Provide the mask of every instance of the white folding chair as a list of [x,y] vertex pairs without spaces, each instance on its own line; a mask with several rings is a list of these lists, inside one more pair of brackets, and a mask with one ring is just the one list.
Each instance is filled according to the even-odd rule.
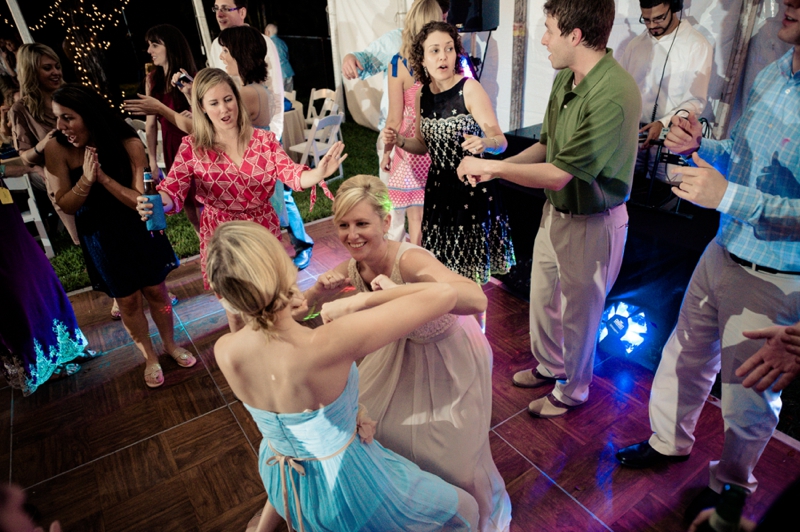
[[285,91],[284,96],[287,99],[291,101],[296,101],[296,90],[291,90],[293,91]]
[[[340,130],[340,126],[344,117],[344,113],[340,112],[323,118],[315,118],[308,141],[290,147],[289,150],[303,155],[299,164],[307,164],[316,167],[321,159],[335,142],[342,139]],[[339,166],[339,174],[329,179],[331,180],[343,177],[343,169],[341,163]],[[322,138],[318,138],[317,131],[328,131]],[[313,165],[311,165],[309,159],[313,159]]]
[[[329,89],[312,89],[309,99],[306,118],[305,121],[308,126],[311,126],[316,118],[323,118],[331,114],[332,105],[335,103],[336,97],[336,91]],[[318,113],[314,103],[319,100],[324,100],[323,102],[321,111]]]
[[4,180],[9,190],[14,191],[26,191],[28,195],[28,210],[21,213],[24,223],[34,222],[41,242],[44,248],[45,253],[48,258],[54,258],[54,250],[46,231],[40,214],[34,198],[33,191],[27,174],[20,177],[5,177]]
[[[334,103],[329,106],[329,112],[323,116],[319,116],[319,118],[323,118],[326,116],[334,115],[338,114],[339,110],[338,104]],[[317,129],[315,138],[320,141],[327,133],[327,129]],[[304,139],[306,140],[310,139],[311,129],[305,129],[304,132]],[[326,100],[326,103],[330,101],[332,100]]]

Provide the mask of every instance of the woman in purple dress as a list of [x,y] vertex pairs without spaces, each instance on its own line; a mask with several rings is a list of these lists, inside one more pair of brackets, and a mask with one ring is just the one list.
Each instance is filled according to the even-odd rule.
[[[3,373],[10,386],[22,391],[24,397],[32,394],[43,383],[54,375],[58,376],[71,374],[78,370],[79,366],[67,363],[83,356],[87,341],[79,328],[70,302],[50,263],[39,246],[27,230],[16,204],[0,204],[0,302],[0,357]],[[6,187],[0,178],[0,189]]]

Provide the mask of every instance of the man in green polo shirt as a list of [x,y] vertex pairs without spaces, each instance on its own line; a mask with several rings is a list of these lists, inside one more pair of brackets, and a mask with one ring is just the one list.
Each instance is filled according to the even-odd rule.
[[548,0],[545,4],[546,30],[541,42],[548,49],[553,67],[561,70],[555,78],[544,120],[540,142],[506,161],[490,161],[472,157],[463,158],[457,175],[473,184],[499,177],[527,187],[544,188],[547,198],[534,246],[530,299],[531,348],[539,366],[514,374],[514,385],[531,388],[556,384],[551,394],[529,403],[529,413],[539,417],[556,417],[585,402],[592,377],[597,333],[607,295],[619,273],[627,232],[628,217],[625,202],[629,196],[637,150],[638,124],[641,111],[641,97],[634,79],[616,62],[606,46],[615,16],[615,0]]

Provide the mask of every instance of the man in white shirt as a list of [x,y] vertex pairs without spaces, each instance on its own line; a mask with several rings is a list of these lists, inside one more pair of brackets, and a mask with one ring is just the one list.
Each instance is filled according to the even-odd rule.
[[633,76],[642,93],[642,113],[640,133],[644,133],[637,162],[637,172],[649,171],[655,156],[655,148],[651,149],[651,145],[668,126],[671,118],[677,111],[686,110],[698,116],[705,110],[712,65],[713,47],[688,21],[681,20],[682,0],[640,0],[641,16],[640,20],[646,27],[646,31],[633,39],[625,49],[619,63]]
[[[276,47],[269,37],[263,35],[268,49],[265,59],[268,69],[268,87],[271,93],[270,111],[271,115],[269,129],[279,140],[282,135],[284,124],[284,92],[283,79],[279,55]],[[295,250],[294,264],[301,270],[309,265],[314,242],[305,231],[303,221],[293,198],[290,188],[283,186],[283,198],[286,208],[286,219],[280,218],[281,226],[287,228],[291,242]],[[247,0],[216,0],[212,9],[221,30],[244,25],[247,12]],[[222,47],[216,38],[212,43],[208,59],[209,66],[225,70],[225,66],[220,57]],[[282,209],[277,209],[280,217]]]

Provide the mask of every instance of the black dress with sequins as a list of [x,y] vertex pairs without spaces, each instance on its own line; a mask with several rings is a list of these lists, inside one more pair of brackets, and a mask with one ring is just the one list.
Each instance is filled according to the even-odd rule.
[[433,253],[448,268],[480,284],[488,282],[490,274],[506,274],[515,261],[508,220],[494,181],[483,183],[474,188],[459,181],[456,170],[461,160],[470,154],[461,148],[465,135],[485,136],[480,126],[466,108],[462,89],[469,78],[463,78],[452,89],[436,94],[432,93],[428,84],[422,88],[420,97],[421,133],[425,140],[431,160],[425,194],[422,227],[422,246]]

